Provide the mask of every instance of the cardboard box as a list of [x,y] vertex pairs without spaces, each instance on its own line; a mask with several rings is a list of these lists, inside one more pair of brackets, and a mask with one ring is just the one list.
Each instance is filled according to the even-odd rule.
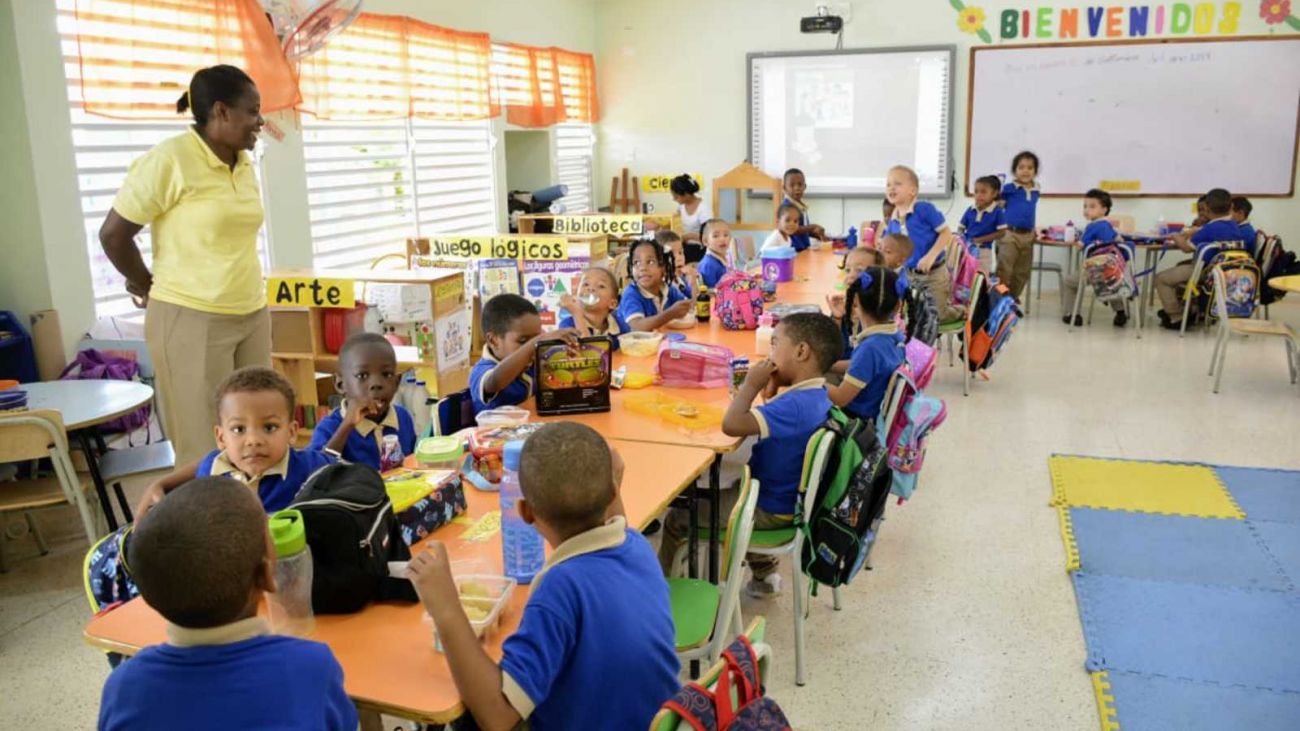
[[609,411],[613,342],[609,336],[595,336],[580,339],[578,353],[572,354],[562,340],[546,340],[538,343],[534,376],[537,412],[540,416]]

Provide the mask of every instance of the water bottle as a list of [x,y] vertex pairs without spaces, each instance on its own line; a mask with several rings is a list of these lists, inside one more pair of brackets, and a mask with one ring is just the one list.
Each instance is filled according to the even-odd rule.
[[402,451],[398,435],[392,434],[388,434],[383,436],[380,458],[380,471],[384,472],[401,467],[405,456]]
[[314,615],[312,607],[313,562],[310,548],[307,544],[301,511],[289,509],[276,512],[269,518],[269,527],[277,557],[275,573],[276,591],[267,595],[269,622],[273,631],[283,635],[305,636],[314,630]]
[[858,233],[856,227],[849,227],[846,239],[846,247],[850,250],[854,249],[858,244]]
[[1156,232],[1158,236],[1163,236],[1167,234],[1167,226],[1165,217],[1162,214],[1158,219],[1157,223]]
[[1076,236],[1076,231],[1074,221],[1068,220],[1064,228],[1064,242],[1069,243],[1074,243]]
[[755,354],[759,356],[766,356],[770,354],[771,348],[771,341],[773,336],[774,330],[773,318],[771,314],[765,313],[759,317],[759,325],[756,332]]
[[517,503],[522,496],[518,472],[520,457],[524,444],[521,439],[505,444],[503,459],[503,475],[500,485],[501,532],[502,538],[504,574],[523,584],[528,584],[543,567],[545,556],[543,539],[534,527],[524,522],[517,510]]

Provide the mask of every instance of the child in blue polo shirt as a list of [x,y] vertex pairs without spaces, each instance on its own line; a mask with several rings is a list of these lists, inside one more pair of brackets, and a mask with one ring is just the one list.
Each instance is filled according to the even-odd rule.
[[915,172],[906,166],[894,166],[888,173],[886,181],[886,198],[896,206],[886,228],[887,234],[903,234],[911,240],[914,248],[905,265],[913,284],[930,292],[938,309],[940,321],[949,321],[962,316],[962,311],[950,304],[951,276],[944,262],[947,249],[952,240],[952,235],[941,212],[932,203],[918,200],[919,180]]
[[[561,329],[571,329],[580,337],[599,335],[608,335],[612,338],[615,351],[619,348],[618,336],[630,331],[630,327],[617,312],[618,296],[617,283],[612,272],[602,267],[593,267],[586,270],[580,279],[577,298],[567,294],[561,298],[561,306],[569,313],[558,322]],[[575,313],[581,317],[581,322],[575,319]]]
[[562,329],[543,335],[539,313],[533,303],[519,295],[504,293],[490,298],[482,307],[481,325],[486,341],[480,359],[471,369],[469,385],[473,413],[477,415],[480,411],[522,403],[532,396],[533,380],[530,372],[538,340],[556,338],[573,343],[576,333],[571,329]]
[[411,560],[408,571],[426,609],[436,625],[453,678],[465,704],[481,729],[513,729],[524,719],[534,731],[557,729],[637,729],[647,727],[662,703],[677,692],[679,665],[668,589],[647,540],[627,526],[618,492],[622,469],[607,442],[590,427],[567,421],[546,425],[529,437],[521,453],[519,471],[523,499],[517,504],[521,518],[533,525],[553,549],[542,571],[533,578],[518,630],[504,641],[499,665],[488,656],[463,611],[445,547],[435,539]]
[[[833,319],[819,313],[800,313],[783,317],[773,333],[770,357],[752,365],[723,417],[722,432],[733,437],[756,437],[749,462],[752,476],[760,485],[753,525],[757,529],[776,529],[790,526],[797,509],[802,457],[807,441],[828,416],[830,405],[823,377],[842,352],[841,338]],[[679,551],[689,536],[690,512],[675,508],[667,515],[659,556],[664,573],[671,573]],[[753,575],[745,590],[754,597],[772,596],[780,591],[777,558],[752,554],[745,557]],[[723,515],[729,515],[741,490],[733,489],[722,492],[720,507]],[[697,510],[702,525],[708,524],[709,506],[704,501]],[[754,406],[757,396],[764,395],[766,403]]]
[[835,363],[832,370],[845,375],[841,383],[828,389],[830,401],[853,417],[865,420],[877,419],[888,382],[893,373],[903,362],[905,337],[898,327],[895,317],[907,285],[906,280],[887,268],[873,266],[850,286],[847,298],[852,305],[854,315],[862,327],[852,339],[853,351],[849,358]]
[[[693,303],[685,297],[677,287],[671,284],[674,272],[673,262],[657,241],[634,241],[628,253],[628,274],[631,281],[624,289],[617,312],[633,330],[644,331],[653,330],[689,315]],[[707,239],[709,232],[709,223],[701,234]],[[700,274],[704,277],[704,262],[700,266]]]
[[[215,430],[218,447],[197,462],[182,466],[148,486],[135,509],[137,523],[171,492],[198,477],[218,476],[234,478],[258,497],[265,511],[269,513],[288,507],[306,479],[318,469],[334,462],[332,457],[313,450],[292,449],[298,426],[293,419],[295,396],[291,384],[274,370],[262,367],[247,367],[234,372],[219,384],[215,398],[218,421]],[[134,540],[133,526],[124,526],[91,546],[85,565],[88,596],[95,610],[112,601],[134,598],[138,591],[129,571],[121,570],[120,558]]]
[[[1186,253],[1196,252],[1198,257],[1207,265],[1218,252],[1234,249],[1245,250],[1245,245],[1240,228],[1231,215],[1231,195],[1226,189],[1216,188],[1206,192],[1206,204],[1211,220],[1203,226],[1190,233],[1181,233],[1171,238],[1172,243]],[[1156,274],[1154,278],[1157,293],[1161,301],[1161,309],[1157,313],[1164,329],[1181,330],[1182,301],[1177,288],[1188,285],[1194,268],[1195,257]]]
[[686,299],[693,299],[697,291],[699,276],[695,265],[686,262],[685,244],[681,235],[674,231],[665,229],[656,232],[655,239],[665,251],[672,262],[674,272],[671,283],[677,287]]
[[[1107,218],[1112,210],[1112,199],[1109,193],[1099,189],[1091,189],[1084,195],[1083,214],[1088,223],[1080,238],[1081,262],[1089,257],[1092,249],[1100,245],[1122,242],[1122,238]],[[1062,321],[1068,325],[1071,320],[1070,314],[1077,298],[1081,279],[1080,273],[1076,271],[1065,276],[1062,281],[1061,292]],[[1124,305],[1120,300],[1111,300],[1108,304],[1116,312],[1112,323],[1117,327],[1125,327],[1128,317]],[[1127,245],[1119,247],[1126,261],[1132,257]],[[1083,321],[1082,315],[1075,315],[1073,325],[1082,327]]]
[[993,265],[996,242],[1005,236],[1007,227],[1004,211],[999,205],[1000,180],[995,176],[990,175],[977,178],[974,188],[974,204],[966,210],[960,221],[960,231],[969,243],[979,247],[982,270],[990,273],[994,271]]
[[1245,196],[1235,196],[1232,198],[1231,211],[1232,218],[1239,226],[1241,237],[1247,250],[1252,256],[1256,256],[1257,240],[1258,236],[1256,230],[1248,220],[1253,208],[1252,204]]
[[998,277],[1017,301],[1029,280],[1032,264],[1036,222],[1036,207],[1041,194],[1036,179],[1040,169],[1039,158],[1031,151],[1022,151],[1014,157],[1011,165],[1013,180],[1002,187],[1002,198],[1005,209],[1007,232],[999,243],[998,260]]
[[705,255],[697,265],[697,271],[703,286],[713,289],[731,268],[728,257],[732,240],[732,233],[728,224],[721,219],[714,218],[705,222],[701,229],[701,241],[705,247]]
[[256,612],[264,592],[275,591],[275,561],[266,515],[251,492],[232,478],[208,477],[181,485],[138,521],[127,555],[144,600],[166,620],[166,643],[147,647],[113,672],[104,684],[98,722],[100,731],[135,729],[214,729],[259,728],[354,731],[359,723],[355,707],[344,691],[342,669],[326,644],[272,634]]
[[785,203],[778,209],[777,226],[765,240],[760,248],[760,255],[765,251],[793,246],[795,236],[799,226],[801,211],[791,203]]
[[414,454],[416,439],[413,419],[405,408],[393,402],[400,379],[395,351],[390,343],[379,334],[362,332],[349,337],[342,346],[339,356],[339,372],[335,378],[335,388],[344,395],[342,406],[318,422],[308,448],[339,456],[350,462],[365,464],[377,470],[390,467],[381,463],[382,441],[385,436],[396,435],[403,455]]
[[[807,187],[805,175],[799,168],[789,168],[783,175],[783,189],[784,197],[782,205],[791,205],[799,212],[798,224],[794,232],[791,236],[791,244],[797,253],[806,250],[809,246],[813,237],[825,241],[827,239],[824,229],[819,225],[811,224],[807,211],[807,206],[803,199]],[[778,212],[778,226],[780,216]]]

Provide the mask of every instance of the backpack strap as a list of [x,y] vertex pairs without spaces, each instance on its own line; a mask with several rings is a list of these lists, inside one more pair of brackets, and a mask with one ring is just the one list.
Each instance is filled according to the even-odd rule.
[[714,695],[698,683],[690,682],[676,693],[673,698],[665,702],[662,707],[671,710],[695,731],[718,731],[719,727]]
[[750,641],[742,634],[737,637],[723,653],[723,657],[737,674],[741,681],[738,703],[739,707],[762,695],[761,675],[757,659],[757,655]]

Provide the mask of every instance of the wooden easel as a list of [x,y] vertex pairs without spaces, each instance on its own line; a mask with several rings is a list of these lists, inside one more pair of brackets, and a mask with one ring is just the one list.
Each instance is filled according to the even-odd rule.
[[[783,195],[782,180],[771,177],[746,161],[721,176],[713,179],[712,198],[713,210],[716,216],[720,214],[720,193],[722,189],[734,189],[736,196],[736,221],[730,223],[732,230],[754,230],[769,231],[774,228]],[[746,190],[757,190],[771,193],[771,212],[767,219],[757,223],[745,223],[743,212],[743,202]]]
[[615,176],[612,180],[610,199],[611,213],[633,213],[638,214],[642,213],[639,192],[639,182],[637,176],[632,176],[629,183],[629,171],[625,166],[621,171],[621,188],[622,192],[620,196],[620,176]]

